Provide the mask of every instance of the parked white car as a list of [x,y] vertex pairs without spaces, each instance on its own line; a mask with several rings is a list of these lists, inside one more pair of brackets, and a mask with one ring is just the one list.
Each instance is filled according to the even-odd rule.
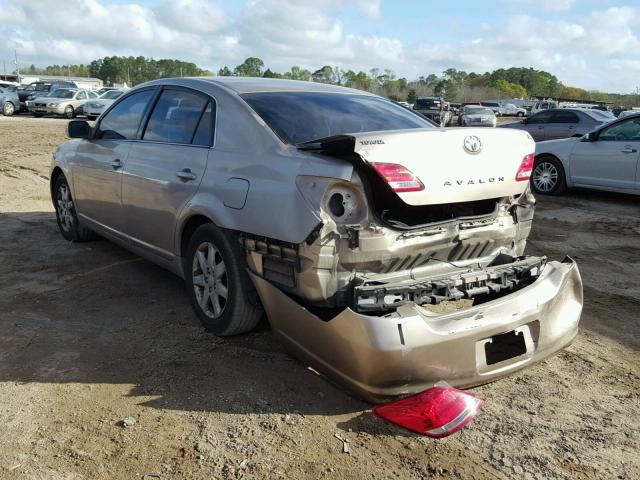
[[499,112],[501,116],[510,116],[523,117],[527,115],[526,109],[518,107],[515,105],[510,103],[506,103],[499,106]]
[[84,113],[88,119],[93,121],[99,116],[118,98],[127,90],[107,90],[98,99],[87,102],[84,106]]

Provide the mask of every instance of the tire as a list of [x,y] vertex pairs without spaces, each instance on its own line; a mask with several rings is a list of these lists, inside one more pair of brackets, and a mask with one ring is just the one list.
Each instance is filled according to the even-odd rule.
[[36,118],[40,118],[44,115],[43,114],[35,113],[31,114]]
[[87,118],[90,121],[94,121],[98,118],[95,116],[88,115]]
[[566,181],[564,169],[561,162],[557,158],[550,156],[542,156],[536,159],[530,181],[532,189],[536,194],[555,195],[563,194],[566,190]]
[[66,106],[63,114],[64,118],[69,119],[71,119],[75,117],[75,111],[73,107],[74,106],[69,105],[67,106]]
[[8,101],[4,103],[3,108],[3,115],[6,116],[12,116],[14,115],[16,111],[15,107],[13,103],[9,101]]
[[196,230],[189,241],[184,261],[184,268],[186,288],[193,310],[207,330],[219,336],[227,336],[245,333],[253,329],[260,321],[263,311],[259,306],[258,296],[246,272],[246,262],[240,247],[233,236],[212,224],[204,224]]
[[57,222],[62,236],[67,240],[73,242],[81,242],[93,240],[96,236],[94,232],[83,226],[78,219],[70,189],[65,176],[61,174],[54,181],[52,192],[52,199],[55,209]]
[[524,113],[522,112],[517,112],[517,115],[515,116],[520,117],[524,117]]

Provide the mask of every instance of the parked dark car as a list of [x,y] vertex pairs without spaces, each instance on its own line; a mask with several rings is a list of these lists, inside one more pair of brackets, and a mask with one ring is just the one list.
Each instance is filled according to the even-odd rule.
[[70,81],[60,81],[46,82],[38,81],[30,84],[25,88],[18,91],[18,95],[20,103],[20,110],[27,111],[26,101],[45,96],[51,91],[57,89],[67,89],[71,88],[75,89],[78,88],[77,83]]
[[571,137],[575,135],[583,135],[606,123],[605,119],[587,110],[575,109],[549,109],[537,113],[517,123],[501,125],[497,128],[514,128],[528,131],[535,141],[550,140]]

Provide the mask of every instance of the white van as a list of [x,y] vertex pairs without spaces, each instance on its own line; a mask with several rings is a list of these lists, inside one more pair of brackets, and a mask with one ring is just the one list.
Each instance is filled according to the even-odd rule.
[[545,110],[558,108],[556,102],[550,101],[540,101],[535,104],[531,111],[531,115],[535,114],[541,111]]

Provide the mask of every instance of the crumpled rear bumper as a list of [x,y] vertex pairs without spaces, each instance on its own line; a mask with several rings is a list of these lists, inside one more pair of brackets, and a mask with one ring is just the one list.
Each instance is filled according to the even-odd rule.
[[[467,387],[491,381],[545,358],[569,345],[576,336],[583,303],[582,282],[577,265],[569,258],[562,262],[549,262],[538,279],[527,287],[492,301],[463,310],[438,315],[414,304],[399,307],[395,313],[385,316],[368,316],[347,309],[328,321],[323,321],[259,276],[251,274],[269,317],[272,328],[281,336],[293,352],[319,371],[368,400],[376,402],[421,391],[444,379],[453,386]],[[525,337],[526,353],[489,365],[485,353],[485,345],[493,336],[514,330]]]

